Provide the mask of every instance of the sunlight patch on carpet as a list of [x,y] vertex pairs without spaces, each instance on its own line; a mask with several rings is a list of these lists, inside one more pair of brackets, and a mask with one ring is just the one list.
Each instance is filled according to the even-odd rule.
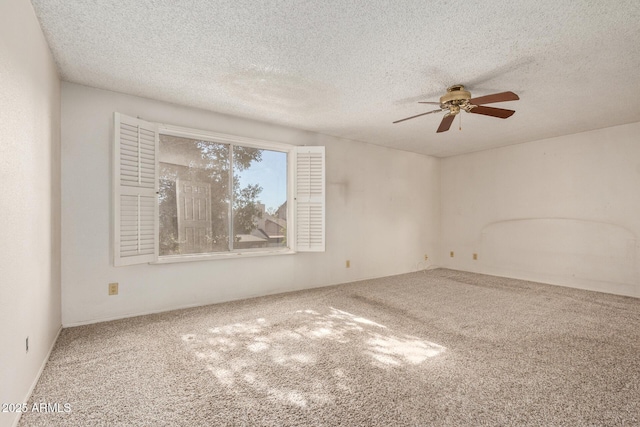
[[416,365],[422,363],[428,358],[437,356],[444,351],[445,347],[413,337],[400,338],[392,336],[384,336],[378,335],[368,340],[367,344],[370,346],[370,353],[373,358],[382,363],[393,365],[399,365],[404,361],[408,363]]
[[[373,320],[332,307],[328,307],[324,312],[309,309],[292,312],[277,322],[262,318],[247,322],[211,327],[200,333],[188,333],[181,336],[183,344],[201,361],[216,380],[218,385],[249,398],[268,398],[280,404],[294,406],[301,408],[333,402],[337,391],[349,391],[353,389],[353,371],[349,368],[354,362],[367,363],[379,369],[402,369],[422,364],[445,351],[444,347],[417,337],[396,333],[388,327]],[[319,364],[331,368],[318,371]]]

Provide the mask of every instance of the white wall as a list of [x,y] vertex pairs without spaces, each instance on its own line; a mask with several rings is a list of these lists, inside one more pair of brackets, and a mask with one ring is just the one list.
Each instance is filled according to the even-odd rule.
[[[441,264],[449,268],[526,279],[599,291],[640,297],[640,123],[631,124],[447,158],[441,162]],[[478,253],[478,261],[472,259],[472,253]],[[449,256],[449,251],[454,251],[454,259]]]
[[[60,251],[60,86],[55,66],[30,2],[25,0],[1,0],[0,5],[0,232],[3,242],[0,249],[0,403],[25,402],[61,326]],[[17,414],[0,413],[0,426],[10,426],[17,418]],[[30,346],[29,352],[25,352],[25,340],[28,335]]]
[[[194,305],[201,305],[254,296],[408,272],[425,265],[421,262],[425,253],[435,258],[439,232],[439,161],[434,158],[218,114],[63,82],[62,95],[62,227],[63,233],[62,250],[63,324],[67,326]],[[115,111],[151,121],[300,145],[325,145],[327,157],[327,252],[156,265],[112,266],[110,232],[111,156],[113,115]],[[119,296],[107,296],[108,282],[120,282]],[[346,259],[351,260],[351,268],[345,268]]]

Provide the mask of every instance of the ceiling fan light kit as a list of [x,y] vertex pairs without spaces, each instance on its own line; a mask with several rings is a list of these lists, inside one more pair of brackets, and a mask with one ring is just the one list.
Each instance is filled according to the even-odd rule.
[[[398,120],[392,123],[397,123],[424,115],[445,111],[448,111],[443,118],[439,127],[437,133],[448,131],[452,123],[455,116],[462,110],[468,113],[472,113],[505,119],[514,114],[515,110],[510,110],[484,106],[483,104],[519,100],[518,94],[508,91],[484,96],[476,98],[472,98],[470,92],[466,90],[462,84],[450,86],[447,90],[447,93],[440,97],[439,109]],[[419,103],[439,105],[438,103],[432,102],[419,102]]]

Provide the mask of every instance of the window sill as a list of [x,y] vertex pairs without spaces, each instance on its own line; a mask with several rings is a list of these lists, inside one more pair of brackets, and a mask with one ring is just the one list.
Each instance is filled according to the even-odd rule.
[[186,262],[231,259],[235,259],[259,257],[269,256],[290,255],[297,253],[289,248],[283,248],[285,249],[264,251],[265,250],[255,251],[232,252],[224,253],[201,254],[185,255],[172,255],[159,257],[156,261],[148,264],[165,264]]

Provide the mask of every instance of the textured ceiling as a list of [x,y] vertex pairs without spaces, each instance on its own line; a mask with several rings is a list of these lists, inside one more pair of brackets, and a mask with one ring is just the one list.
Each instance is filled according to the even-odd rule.
[[[133,1],[31,0],[64,80],[110,90],[117,91],[435,156],[445,156],[640,121],[640,1],[550,0],[525,1],[383,0],[284,0],[262,1],[234,0],[139,0]],[[394,125],[392,121],[434,109],[416,102],[438,100],[449,85],[463,83],[474,97],[509,90],[519,94],[521,100],[491,105],[518,111],[508,120],[463,113],[460,132],[457,118],[449,133],[435,134],[442,115],[432,114]]]

